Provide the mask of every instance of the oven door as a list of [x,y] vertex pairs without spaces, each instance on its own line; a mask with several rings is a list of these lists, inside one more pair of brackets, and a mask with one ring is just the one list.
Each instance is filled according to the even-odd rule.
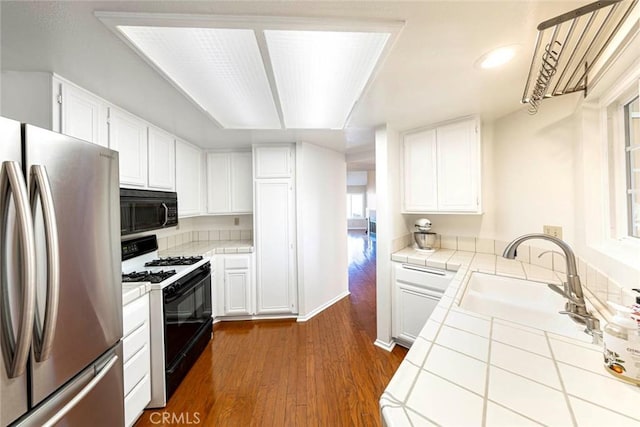
[[178,359],[182,352],[197,336],[203,326],[210,323],[212,314],[211,303],[211,280],[210,265],[207,264],[179,281],[163,290],[164,308],[165,352],[165,365],[168,369]]

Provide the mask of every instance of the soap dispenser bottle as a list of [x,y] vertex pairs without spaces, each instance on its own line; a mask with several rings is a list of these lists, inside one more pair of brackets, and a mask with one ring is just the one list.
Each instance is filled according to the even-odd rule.
[[606,325],[603,331],[604,353],[604,363],[606,371],[618,378],[640,386],[640,336],[636,319],[633,316],[633,309],[610,302],[608,304],[616,313],[611,322]]

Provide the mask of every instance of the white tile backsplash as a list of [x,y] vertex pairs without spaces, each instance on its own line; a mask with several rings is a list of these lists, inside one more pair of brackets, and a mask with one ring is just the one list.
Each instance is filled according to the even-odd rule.
[[444,249],[448,249],[457,250],[457,237],[455,236],[441,236],[441,248]]
[[476,239],[471,237],[458,237],[457,240],[457,250],[461,251],[472,252],[476,252]]
[[490,239],[483,239],[480,238],[476,239],[476,252],[480,253],[493,254],[494,254],[495,248],[495,241]]

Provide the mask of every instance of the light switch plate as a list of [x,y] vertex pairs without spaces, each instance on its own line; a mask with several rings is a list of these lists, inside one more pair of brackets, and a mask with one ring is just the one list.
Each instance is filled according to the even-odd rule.
[[543,228],[543,233],[557,238],[562,240],[562,227],[560,226],[544,225]]

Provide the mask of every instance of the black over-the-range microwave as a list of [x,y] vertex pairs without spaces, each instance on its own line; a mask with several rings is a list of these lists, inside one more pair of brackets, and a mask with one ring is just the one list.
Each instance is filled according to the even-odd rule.
[[175,226],[178,224],[178,210],[177,193],[173,192],[127,189],[121,187],[120,192],[121,222],[121,235],[125,235],[152,230]]

